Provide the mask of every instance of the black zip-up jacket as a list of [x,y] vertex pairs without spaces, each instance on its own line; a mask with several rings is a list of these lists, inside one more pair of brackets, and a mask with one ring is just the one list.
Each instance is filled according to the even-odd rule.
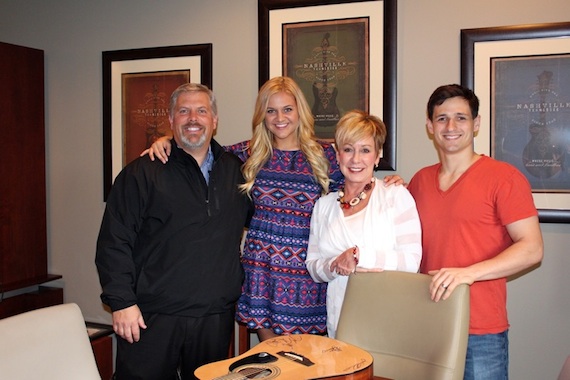
[[240,261],[240,244],[243,231],[253,212],[253,206],[248,197],[239,192],[238,185],[244,182],[240,169],[242,162],[234,155],[225,151],[215,140],[211,142],[214,162],[207,185],[198,165],[192,156],[186,153],[172,140],[172,152],[167,164],[151,160],[146,156],[137,159],[125,167],[117,177],[109,195],[97,243],[96,262],[102,288],[101,300],[114,311],[137,304],[142,312],[197,317],[219,313],[233,308],[241,292],[243,271]]

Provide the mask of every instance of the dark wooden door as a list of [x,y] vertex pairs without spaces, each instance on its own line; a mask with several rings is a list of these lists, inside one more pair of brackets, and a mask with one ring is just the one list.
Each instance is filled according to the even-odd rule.
[[0,42],[0,126],[3,133],[1,138],[0,181],[0,293],[44,282],[48,279],[47,267],[46,199],[44,100],[44,51]]

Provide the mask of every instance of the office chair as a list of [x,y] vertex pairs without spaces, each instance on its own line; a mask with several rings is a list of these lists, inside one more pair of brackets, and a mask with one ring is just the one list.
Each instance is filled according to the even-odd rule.
[[464,284],[457,287],[449,299],[436,303],[430,299],[429,288],[431,276],[415,273],[386,271],[378,273],[357,273],[350,276],[340,316],[336,338],[364,349],[371,353],[374,358],[374,375],[398,380],[417,379],[455,380],[463,378],[468,337],[469,315],[469,286]]
[[78,306],[74,302],[35,310],[0,320],[0,375],[1,379],[20,380],[40,379],[45,380],[84,380],[101,379],[96,364],[83,316]]

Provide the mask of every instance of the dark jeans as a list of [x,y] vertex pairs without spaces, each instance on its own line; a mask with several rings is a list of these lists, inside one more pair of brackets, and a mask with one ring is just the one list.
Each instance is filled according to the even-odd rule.
[[223,314],[219,314],[198,318],[174,316],[157,314],[144,314],[147,329],[141,331],[141,338],[138,342],[131,344],[118,336],[117,340],[117,355],[115,379],[120,380],[158,380],[195,379],[193,374],[195,369],[204,364],[227,358],[231,336],[234,325],[234,309]]

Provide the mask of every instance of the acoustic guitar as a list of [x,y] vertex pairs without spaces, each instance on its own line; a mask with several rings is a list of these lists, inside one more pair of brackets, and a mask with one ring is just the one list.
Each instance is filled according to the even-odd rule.
[[338,380],[343,379],[360,380],[373,378],[373,358],[368,352],[357,347],[337,340],[321,336],[308,334],[298,334],[278,337],[261,342],[240,356],[204,365],[198,368],[194,374],[199,380],[227,380],[268,379],[291,380],[316,379]]

